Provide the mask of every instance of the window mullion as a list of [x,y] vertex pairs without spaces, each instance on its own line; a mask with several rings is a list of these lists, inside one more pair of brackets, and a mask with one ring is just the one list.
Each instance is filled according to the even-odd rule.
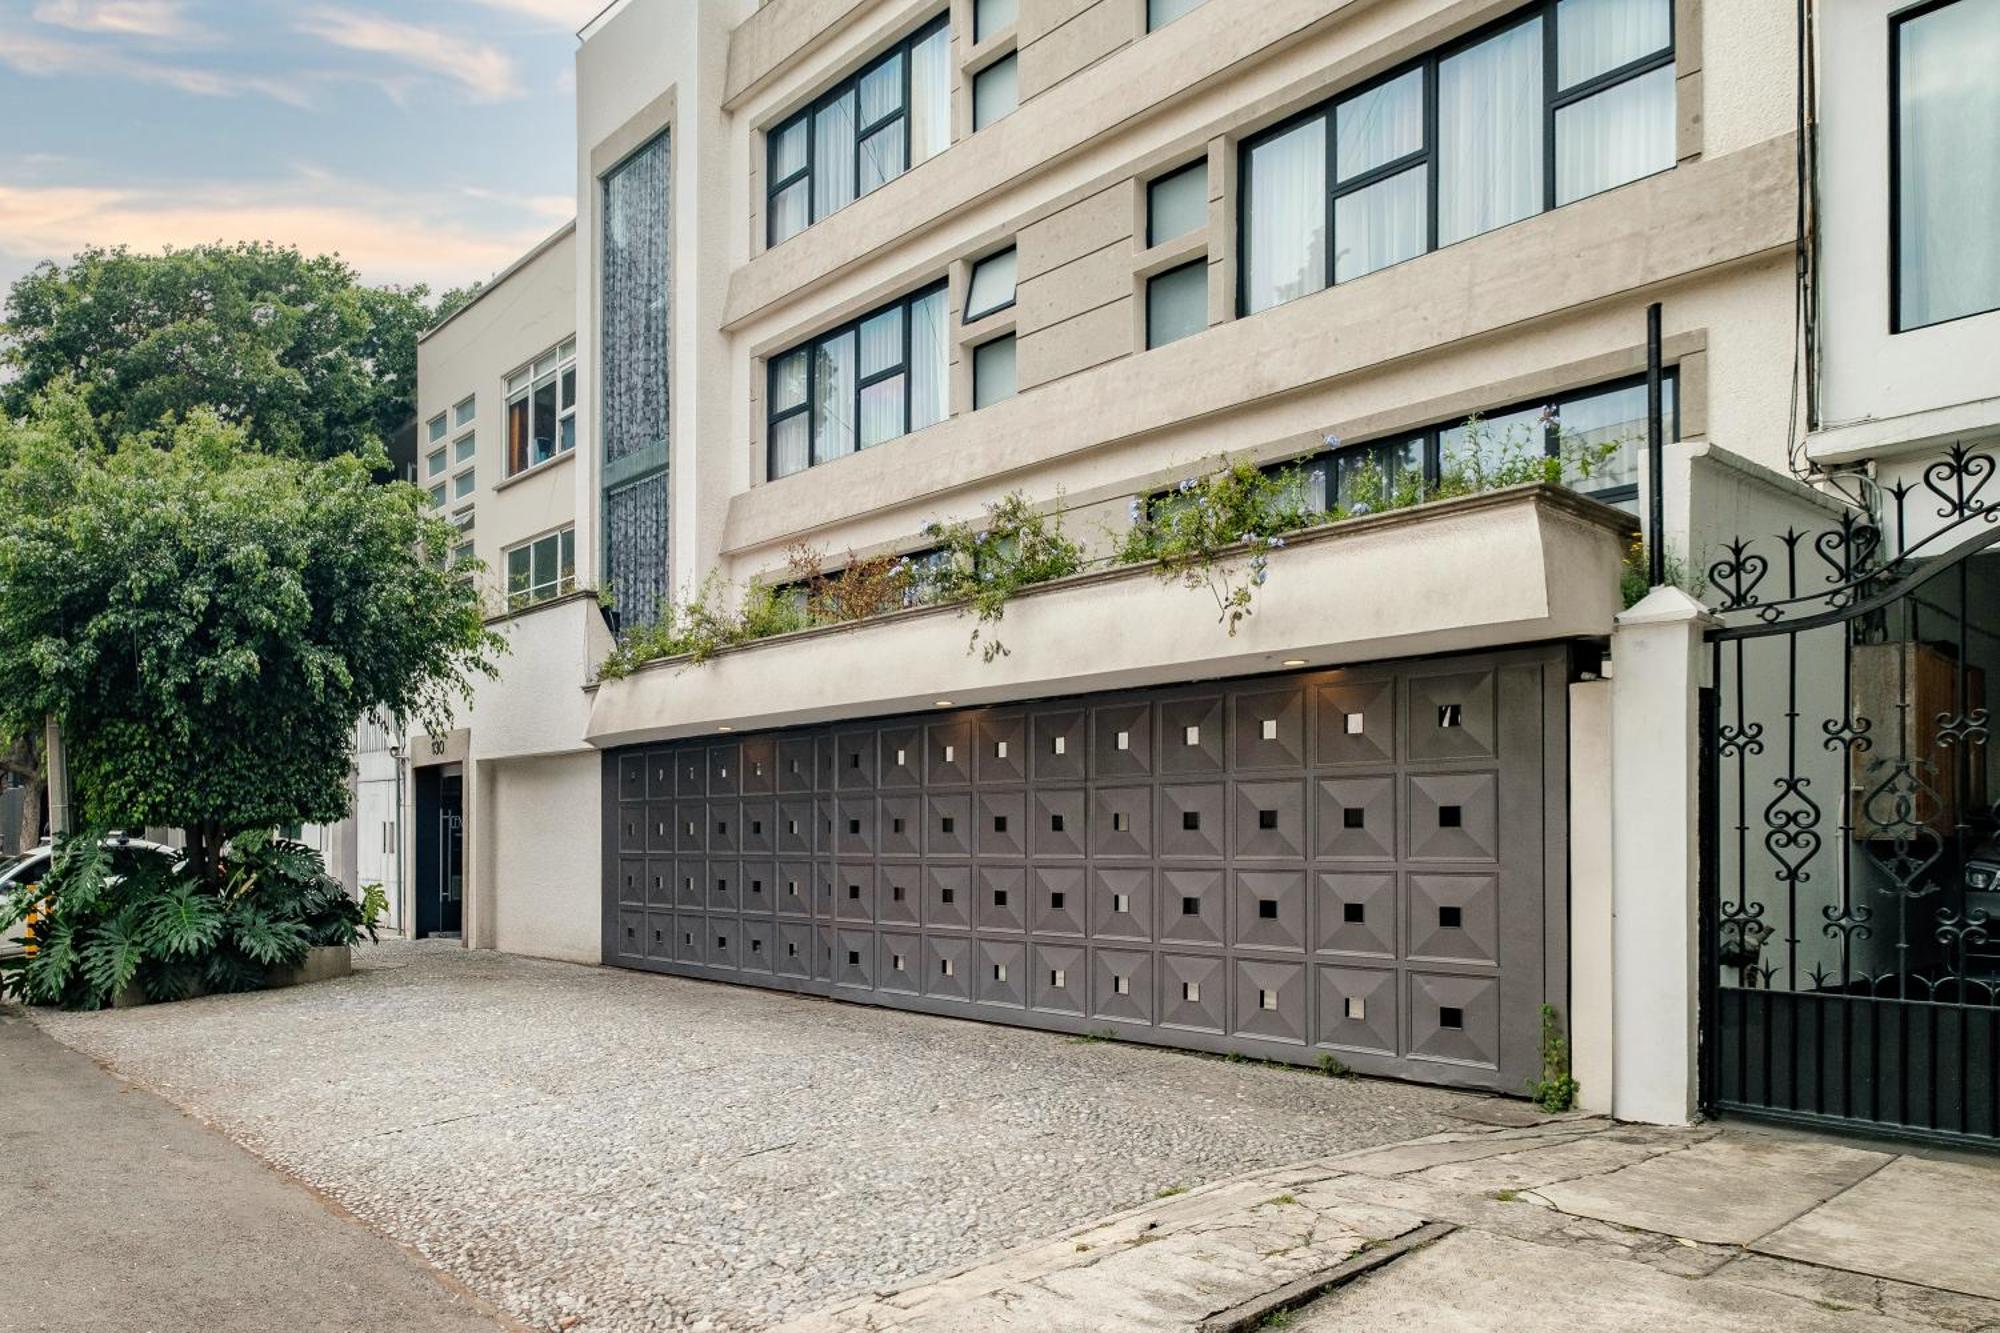
[[1426,235],[1425,253],[1435,251],[1439,245],[1440,191],[1440,169],[1441,155],[1439,143],[1440,107],[1440,61],[1433,56],[1424,60],[1424,147],[1427,182]]
[[905,303],[901,322],[902,330],[902,363],[904,378],[902,401],[903,414],[902,421],[903,434],[909,433],[913,416],[914,352],[914,314],[920,297]]
[[1555,0],[1548,0],[1542,18],[1542,73],[1544,88],[1543,134],[1542,154],[1543,200],[1541,212],[1552,211],[1557,205],[1557,158],[1555,125],[1559,60],[1557,26],[1557,5]]
[[1323,203],[1323,233],[1327,239],[1324,262],[1326,289],[1335,287],[1339,239],[1336,234],[1336,213],[1335,202],[1339,192],[1338,188],[1337,153],[1338,148],[1337,117],[1338,100],[1328,103],[1323,116],[1324,177],[1326,188]]

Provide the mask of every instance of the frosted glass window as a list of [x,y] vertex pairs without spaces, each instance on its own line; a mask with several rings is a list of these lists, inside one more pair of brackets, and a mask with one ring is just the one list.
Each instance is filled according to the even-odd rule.
[[976,42],[983,42],[1016,22],[1018,18],[1019,0],[976,0],[974,25]]
[[1148,188],[1148,221],[1147,244],[1152,247],[1187,235],[1208,225],[1208,166],[1205,160],[1152,182]]
[[974,406],[976,410],[1015,396],[1017,389],[1016,337],[1008,335],[980,345],[974,351]]
[[1156,30],[1194,10],[1205,0],[1147,0],[1147,21],[1148,31]]
[[1893,225],[1896,290],[1895,328],[1900,331],[2000,308],[2000,245],[1994,238],[1995,219],[2000,217],[2000,30],[2000,0],[1958,0],[1899,21],[1893,31],[1895,195]]
[[1012,53],[981,70],[974,76],[973,97],[973,129],[983,129],[1014,111],[1018,105],[1018,56]]
[[1208,263],[1203,259],[1162,273],[1150,279],[1147,285],[1147,347],[1156,348],[1203,331],[1207,326]]
[[977,263],[973,268],[969,284],[965,318],[968,323],[999,311],[1015,304],[1017,283],[1017,255],[1015,249],[1010,248]]

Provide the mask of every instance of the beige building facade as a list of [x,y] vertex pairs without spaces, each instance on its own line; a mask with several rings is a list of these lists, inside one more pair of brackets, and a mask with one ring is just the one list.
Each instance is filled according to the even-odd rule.
[[[1642,1119],[1684,1120],[1699,1104],[1702,689],[1714,687],[1707,574],[1745,532],[1834,523],[1993,418],[1992,310],[1901,333],[1880,275],[1891,104],[1827,95],[1830,81],[1880,81],[1901,8],[1882,0],[1821,5],[1805,97],[1794,6],[1686,0],[620,0],[579,34],[577,220],[424,342],[419,453],[444,445],[442,507],[467,525],[514,650],[453,735],[419,740],[411,761],[461,784],[465,937],[474,944],[1076,1030],[1519,1091],[1545,1003],[1571,1034],[1587,1104]],[[1005,655],[983,661],[952,607],[925,607],[596,679],[615,636],[699,595],[790,581],[801,546],[826,562],[930,555],[933,522],[972,520],[1010,494],[1060,516],[1093,565],[1008,607]],[[1223,459],[1303,468],[1321,506],[1350,516],[1275,553],[1253,617],[1228,633],[1205,595],[1105,560],[1135,516]],[[1371,515],[1361,469],[1434,480],[1503,440],[1537,455],[1580,439],[1609,453],[1591,476]],[[552,355],[576,371],[562,455],[509,474],[509,403]],[[1657,477],[1672,593],[1626,613],[1619,588]],[[1148,744],[1146,837],[1100,843],[1135,708]],[[509,583],[509,558],[565,529],[555,582]],[[1365,855],[1347,838],[1376,817],[1352,783],[1381,780],[1393,834]],[[1376,734],[1360,686],[1381,691],[1393,740],[1370,759],[1342,738]],[[1641,807],[1689,840],[1685,856],[1654,855]],[[1661,458],[1649,458],[1648,366],[1659,373]],[[1534,789],[1534,808],[1438,794]],[[1643,897],[1679,943],[1632,932]],[[1144,930],[1112,927],[1144,880]],[[461,424],[477,437],[463,495],[456,446]],[[1072,796],[1089,836],[1058,841]],[[950,841],[959,800],[979,836]],[[979,909],[955,920],[955,882]]]

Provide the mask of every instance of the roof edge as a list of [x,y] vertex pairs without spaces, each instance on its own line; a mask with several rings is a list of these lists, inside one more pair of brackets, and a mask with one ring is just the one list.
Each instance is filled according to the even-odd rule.
[[575,232],[577,223],[573,217],[480,286],[478,290],[463,306],[419,335],[417,341],[420,346],[475,306],[530,264]]

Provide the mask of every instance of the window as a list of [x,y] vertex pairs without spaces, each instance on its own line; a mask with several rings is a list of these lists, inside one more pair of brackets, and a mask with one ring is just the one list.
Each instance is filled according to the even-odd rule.
[[618,629],[654,623],[667,606],[668,522],[670,219],[670,138],[663,134],[608,173],[602,182],[601,349],[599,413],[594,422],[600,436],[604,520],[602,585],[609,590]]
[[1251,314],[1673,166],[1675,158],[1675,92],[1671,0],[1543,0],[1494,27],[1393,71],[1249,142],[1243,150],[1243,248],[1239,310]]
[[426,476],[434,476],[443,472],[448,464],[447,449],[440,448],[433,451],[427,456],[426,465]]
[[511,476],[573,450],[576,442],[576,344],[573,338],[508,378],[507,415],[508,443],[507,474]]
[[965,322],[970,323],[1010,307],[1015,304],[1017,289],[1017,250],[1010,248],[980,261],[973,266],[968,287],[965,315]]
[[2000,199],[2000,88],[1992,73],[2000,63],[2000,3],[1995,0],[1947,0],[1898,17],[1892,25],[1892,329],[1899,332],[2000,308],[2000,250],[1991,236],[1995,206]]
[[462,499],[472,495],[475,488],[476,473],[469,469],[458,474],[453,480],[453,487],[452,494],[454,499]]
[[447,419],[445,414],[441,413],[427,421],[427,441],[433,443],[440,441],[445,435],[447,427]]
[[506,554],[507,600],[510,611],[573,592],[575,584],[575,535],[572,527],[509,550]]
[[472,462],[476,456],[476,436],[474,432],[469,432],[454,443],[454,463],[461,464]]
[[1017,393],[1016,337],[1010,334],[977,346],[973,352],[974,408],[978,410],[1012,397]]
[[974,24],[974,43],[983,43],[1015,23],[1018,18],[1019,0],[976,0]]
[[1154,181],[1148,186],[1148,211],[1146,245],[1150,248],[1178,238],[1205,227],[1208,219],[1208,174],[1206,160]]
[[455,427],[462,428],[472,422],[476,414],[476,397],[468,397],[455,406],[453,414],[453,423]]
[[1018,54],[1010,54],[980,70],[973,78],[973,127],[975,131],[987,127],[1014,111],[1018,105]]
[[469,541],[458,545],[453,549],[452,560],[453,565],[464,564],[474,558],[474,544]]
[[1201,4],[1204,0],[1147,0],[1147,31],[1154,31],[1190,12]]
[[[1587,477],[1574,472],[1565,481],[1575,489],[1609,504],[1635,506],[1647,432],[1645,383],[1642,376],[1561,395],[1546,402],[1512,406],[1482,415],[1473,431],[1463,419],[1317,455],[1297,464],[1308,508],[1319,511],[1379,507],[1387,495],[1430,488],[1446,468],[1473,470],[1520,451],[1554,457],[1568,445],[1571,451],[1608,452]],[[1662,378],[1664,434],[1668,443],[1678,438],[1677,374],[1670,369]]]
[[431,502],[434,507],[441,508],[445,505],[447,498],[447,485],[441,482],[432,487],[429,493]]
[[767,133],[767,238],[774,246],[947,148],[950,140],[950,30],[941,19],[916,33],[859,73],[823,95],[813,105]]
[[1154,276],[1147,282],[1147,347],[1156,348],[1203,331],[1207,327],[1208,265],[1205,258]]
[[768,367],[768,467],[774,480],[933,425],[946,417],[948,354],[946,288],[940,283],[770,359]]

